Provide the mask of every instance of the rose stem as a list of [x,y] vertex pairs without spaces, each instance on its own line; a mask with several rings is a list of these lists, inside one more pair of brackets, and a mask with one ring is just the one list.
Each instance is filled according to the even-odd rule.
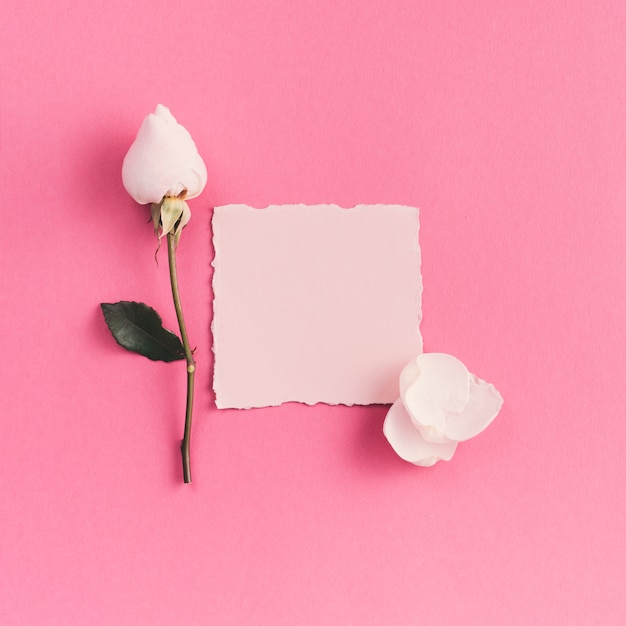
[[172,293],[187,364],[187,389],[186,412],[184,432],[184,437],[181,444],[184,483],[192,483],[190,464],[190,442],[193,406],[195,363],[188,339],[180,298],[176,265],[176,242],[174,233],[168,233],[167,237],[168,245],[168,252],[169,270]]

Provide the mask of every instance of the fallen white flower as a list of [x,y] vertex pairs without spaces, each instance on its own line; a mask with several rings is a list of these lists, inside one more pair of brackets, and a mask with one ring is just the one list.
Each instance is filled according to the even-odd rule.
[[458,442],[468,440],[483,431],[494,420],[502,405],[503,399],[494,386],[470,373],[462,362],[450,355],[437,353],[420,354],[404,368],[400,376],[400,399],[393,404],[385,419],[383,430],[390,444],[401,458],[416,465],[431,466],[440,460],[451,460]]

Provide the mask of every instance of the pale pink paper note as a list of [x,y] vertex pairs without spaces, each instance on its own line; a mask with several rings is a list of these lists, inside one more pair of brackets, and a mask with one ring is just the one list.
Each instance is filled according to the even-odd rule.
[[420,331],[422,286],[418,237],[419,221],[417,208],[397,205],[360,205],[346,210],[334,205],[285,205],[256,209],[242,205],[216,206],[213,221],[215,255],[213,336],[215,357],[214,386],[217,408],[244,408],[274,406],[289,401],[353,405],[391,403],[399,397],[398,378],[403,366],[423,350]]

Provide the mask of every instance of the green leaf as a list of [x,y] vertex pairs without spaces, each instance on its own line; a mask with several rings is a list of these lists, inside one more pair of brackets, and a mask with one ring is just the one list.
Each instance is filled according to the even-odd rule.
[[124,301],[111,304],[107,303],[100,303],[107,324],[113,336],[119,345],[130,351],[140,354],[152,360],[168,362],[185,359],[184,349],[178,336],[172,332],[163,328],[161,318],[155,310],[143,303]]

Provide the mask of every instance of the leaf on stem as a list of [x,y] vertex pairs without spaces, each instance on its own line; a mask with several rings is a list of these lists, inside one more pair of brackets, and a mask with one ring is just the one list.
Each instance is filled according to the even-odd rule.
[[163,327],[161,318],[155,310],[143,303],[126,301],[122,301],[115,303],[100,303],[107,324],[117,343],[128,350],[142,355],[152,360],[169,362],[184,359],[185,355],[182,343],[177,335]]

